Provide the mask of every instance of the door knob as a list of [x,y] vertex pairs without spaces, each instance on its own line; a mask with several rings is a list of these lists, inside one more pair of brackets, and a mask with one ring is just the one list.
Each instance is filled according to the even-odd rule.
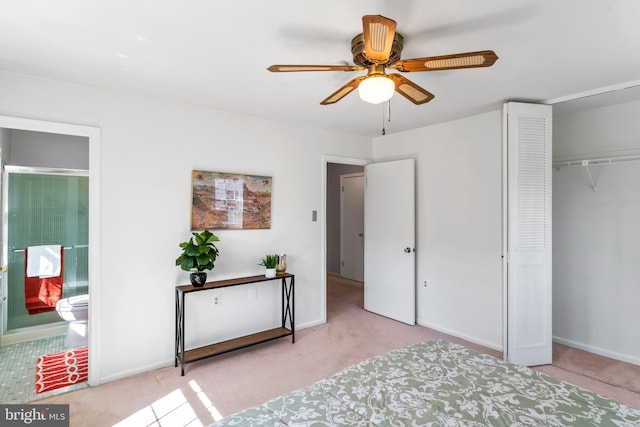
[[411,252],[411,248],[408,247],[404,249],[405,254],[406,253],[410,253]]

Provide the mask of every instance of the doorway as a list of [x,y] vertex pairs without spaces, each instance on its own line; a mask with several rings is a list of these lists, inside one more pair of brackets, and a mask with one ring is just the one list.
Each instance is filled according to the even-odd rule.
[[[89,305],[89,338],[88,342],[89,354],[88,385],[98,385],[99,350],[96,335],[99,325],[99,313],[96,302],[99,298],[100,282],[99,278],[100,218],[100,132],[98,128],[85,126],[5,116],[0,116],[0,152],[5,163],[9,159],[29,159],[31,166],[42,167],[65,168],[64,161],[77,161],[80,153],[85,163],[85,167],[72,166],[73,169],[88,169],[89,216],[88,221],[88,281],[91,287],[92,301]],[[31,136],[29,133],[40,136],[46,136],[49,143],[61,139],[79,139],[84,146],[84,150],[77,150],[67,156],[55,151],[40,150],[25,142],[14,144],[16,140]],[[28,340],[33,331],[24,331],[21,336],[15,335],[7,336],[4,329],[5,325],[3,321],[0,330],[0,345],[4,346],[13,342],[12,340]],[[5,249],[3,253],[2,266],[7,265],[8,256]],[[6,287],[3,287],[0,296],[0,302],[6,298]],[[10,160],[11,163],[24,163],[23,161],[17,162]],[[3,240],[7,230],[3,230]],[[46,161],[54,162],[48,165]],[[71,167],[66,163],[66,168]]]
[[[342,195],[341,176],[364,173],[364,166],[370,162],[367,160],[325,156],[323,160],[323,183],[325,196],[323,201],[324,225],[323,253],[324,257],[322,269],[323,275],[322,281],[324,289],[323,296],[323,307],[324,321],[327,321],[327,313],[329,309],[327,295],[328,290],[327,283],[330,279],[333,284],[350,282],[351,285],[359,287],[359,293],[364,294],[363,282],[342,276],[342,270],[343,252],[341,248],[341,235],[342,231],[341,224],[341,201]],[[363,231],[351,232],[357,236]]]
[[[637,219],[640,208],[640,193],[637,183],[640,176],[640,128],[634,118],[640,110],[640,87],[636,82],[622,87],[604,88],[595,93],[576,95],[554,104],[553,129],[557,137],[554,141],[553,180],[553,319],[554,365],[565,366],[571,354],[592,353],[594,358],[607,360],[607,370],[630,362],[636,369],[640,364],[640,346],[637,339],[637,325],[640,318],[636,302],[640,296],[638,281],[640,270],[638,263],[640,229]],[[603,373],[601,365],[583,363],[579,368],[582,373],[597,378]],[[640,381],[636,381],[631,387],[639,388]]]
[[[363,281],[351,281],[360,285],[360,293],[364,298],[362,309],[409,324],[415,325],[415,172],[414,159],[378,163],[370,165],[366,163],[361,165],[364,174],[365,165],[368,172],[360,187],[363,194],[362,221],[364,230],[352,230],[341,234],[353,234],[363,239],[363,254],[362,259]],[[330,179],[334,161],[326,163],[326,220],[327,228],[325,245],[330,248],[331,210],[331,194],[332,188]],[[346,256],[342,254],[337,255],[327,250],[323,255],[339,260],[339,267]],[[342,177],[351,176],[356,173],[350,170],[344,175],[339,165],[335,174]],[[325,265],[327,277],[335,277],[335,273],[327,262]],[[324,291],[325,313],[330,313],[330,307],[325,304],[329,299]],[[333,190],[340,195],[342,191],[342,185],[333,186]],[[368,220],[365,228],[364,219],[365,215]],[[397,206],[405,207],[398,212]],[[382,268],[390,265],[394,268]],[[339,275],[342,280],[349,280]],[[328,287],[326,277],[324,283]]]

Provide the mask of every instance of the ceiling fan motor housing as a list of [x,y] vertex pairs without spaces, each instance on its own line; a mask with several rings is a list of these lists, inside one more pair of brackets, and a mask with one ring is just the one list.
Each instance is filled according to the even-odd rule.
[[[376,64],[376,62],[372,61],[366,56],[365,51],[364,34],[360,33],[353,38],[351,42],[351,50],[354,63],[362,67],[368,68],[371,65]],[[383,64],[387,65],[391,65],[400,60],[401,54],[403,47],[403,39],[402,35],[396,32],[394,38],[389,59]]]

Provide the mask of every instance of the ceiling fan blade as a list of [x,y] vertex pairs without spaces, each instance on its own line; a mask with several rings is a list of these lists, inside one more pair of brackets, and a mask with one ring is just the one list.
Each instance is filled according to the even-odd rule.
[[313,71],[361,71],[365,69],[358,66],[349,66],[319,65],[272,65],[266,69],[272,72],[290,72]]
[[380,15],[365,15],[363,18],[363,34],[365,46],[365,55],[372,63],[382,64],[386,63],[389,59],[393,43],[396,30],[396,22]]
[[491,50],[480,51],[438,56],[400,60],[390,67],[402,72],[415,72],[444,70],[483,67],[488,67],[494,64],[499,57]]
[[418,105],[426,103],[433,99],[435,96],[421,87],[417,85],[403,76],[398,74],[391,74],[387,76],[395,83],[395,90],[410,101]]
[[337,102],[349,94],[353,91],[359,86],[360,82],[366,78],[366,76],[361,76],[353,79],[321,102],[320,105],[327,105],[332,104]]

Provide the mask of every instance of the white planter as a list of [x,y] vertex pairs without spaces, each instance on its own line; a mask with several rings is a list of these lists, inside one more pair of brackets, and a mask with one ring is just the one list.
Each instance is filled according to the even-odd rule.
[[276,277],[276,269],[274,268],[272,269],[265,269],[265,277],[268,278],[272,278]]

